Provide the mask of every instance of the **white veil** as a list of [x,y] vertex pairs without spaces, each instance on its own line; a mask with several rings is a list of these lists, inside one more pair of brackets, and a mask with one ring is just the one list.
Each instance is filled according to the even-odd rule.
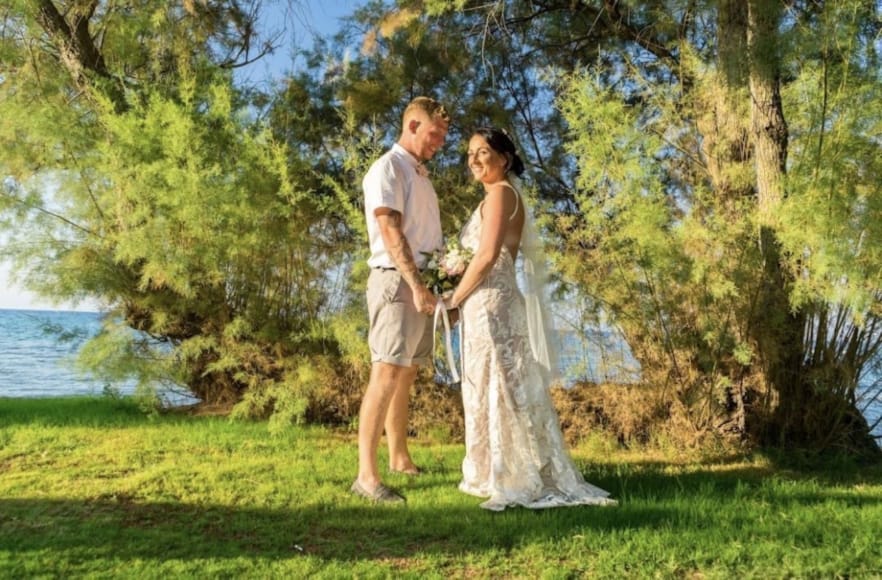
[[525,218],[521,239],[521,256],[523,267],[524,294],[530,344],[535,359],[545,371],[549,382],[559,377],[559,360],[551,314],[546,305],[548,299],[546,293],[549,283],[546,258],[542,241],[536,225],[532,207],[520,192],[520,182],[512,174],[509,178],[523,205]]

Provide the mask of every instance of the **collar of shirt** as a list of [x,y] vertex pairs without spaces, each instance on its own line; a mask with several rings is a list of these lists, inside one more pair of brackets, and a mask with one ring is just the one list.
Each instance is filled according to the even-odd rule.
[[395,143],[392,147],[395,149],[412,163],[413,166],[416,173],[422,177],[427,178],[429,174],[428,168],[412,154],[399,144]]

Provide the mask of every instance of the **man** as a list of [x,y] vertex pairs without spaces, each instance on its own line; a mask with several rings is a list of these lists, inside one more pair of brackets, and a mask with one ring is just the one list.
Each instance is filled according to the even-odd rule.
[[372,360],[371,377],[361,405],[359,420],[359,471],[350,491],[375,502],[403,502],[402,496],[382,484],[377,465],[377,451],[384,425],[388,442],[390,471],[416,475],[420,472],[410,457],[406,441],[410,390],[415,380],[419,365],[431,363],[432,347],[432,317],[437,299],[421,280],[420,269],[426,262],[425,254],[441,248],[443,242],[437,196],[422,163],[432,158],[445,142],[450,116],[441,104],[429,97],[417,97],[404,110],[401,135],[397,143],[371,166],[363,181],[365,208],[371,255],[368,261],[371,271],[368,282],[367,297],[370,323],[369,340]]

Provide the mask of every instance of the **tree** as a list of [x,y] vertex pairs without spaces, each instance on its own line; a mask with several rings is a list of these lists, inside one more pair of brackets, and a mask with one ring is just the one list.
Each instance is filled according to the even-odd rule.
[[[880,111],[867,103],[864,94],[879,83],[876,37],[880,22],[878,4],[871,2],[823,3],[721,2],[563,3],[492,3],[484,10],[508,26],[561,11],[592,15],[592,33],[602,46],[596,64],[578,58],[561,103],[569,127],[570,149],[580,168],[574,199],[585,219],[558,218],[562,268],[624,332],[649,380],[660,386],[662,417],[678,413],[699,432],[730,430],[774,444],[875,450],[857,405],[859,376],[878,356],[879,337],[875,315],[877,267],[859,258],[876,228],[864,221],[877,183],[878,155],[854,144],[871,142]],[[815,191],[821,165],[856,191],[847,201],[831,194],[821,203]],[[821,257],[837,245],[842,262],[833,267]],[[807,108],[815,114],[786,123],[788,107],[796,114]],[[860,126],[851,121],[858,103],[868,123]],[[803,175],[809,153],[816,178]],[[852,253],[842,252],[837,236],[844,236]]]
[[253,390],[252,411],[285,403],[292,416],[303,413],[310,374],[303,370],[310,355],[335,350],[318,323],[331,288],[329,256],[314,248],[334,226],[311,191],[312,169],[271,134],[255,114],[248,92],[233,85],[232,70],[272,47],[261,44],[254,25],[259,3],[219,2],[53,2],[39,2],[13,2],[3,13],[0,106],[5,121],[0,132],[0,167],[5,177],[0,200],[4,230],[12,239],[3,252],[15,261],[31,288],[60,299],[99,298],[108,309],[104,331],[85,349],[84,358],[100,376],[114,379],[134,374],[144,386],[158,380],[185,386],[207,404],[232,404]]
[[[119,348],[122,360],[159,341],[150,353],[165,363],[142,365],[144,377],[159,374],[189,385],[209,401],[245,400],[247,409],[282,408],[291,417],[302,413],[312,365],[328,353],[335,362],[358,360],[363,272],[360,179],[368,162],[397,136],[400,107],[416,94],[437,95],[454,111],[451,145],[432,163],[448,233],[478,197],[461,168],[464,138],[477,125],[499,125],[511,130],[528,164],[530,190],[553,218],[546,221],[560,276],[593,304],[590,314],[619,328],[642,366],[644,384],[638,387],[656,425],[674,424],[698,437],[724,434],[763,443],[874,450],[858,407],[867,374],[879,365],[880,225],[878,5],[874,0],[739,2],[735,0],[465,2],[464,0],[371,2],[350,19],[350,27],[304,54],[308,70],[292,74],[278,94],[253,95],[234,86],[228,73],[257,43],[252,12],[243,2],[148,3],[135,11],[112,2],[13,2],[0,38],[5,230],[27,241],[6,250],[30,268],[30,282],[63,297],[103,295],[120,320],[146,334],[94,342],[94,353]],[[334,300],[328,271],[350,285]]]

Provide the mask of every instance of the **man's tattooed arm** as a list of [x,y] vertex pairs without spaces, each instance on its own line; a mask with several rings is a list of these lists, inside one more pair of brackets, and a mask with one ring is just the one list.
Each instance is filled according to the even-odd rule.
[[386,249],[395,264],[397,269],[407,284],[412,288],[424,285],[411,248],[403,233],[402,224],[402,216],[400,212],[389,210],[390,212],[376,215]]

